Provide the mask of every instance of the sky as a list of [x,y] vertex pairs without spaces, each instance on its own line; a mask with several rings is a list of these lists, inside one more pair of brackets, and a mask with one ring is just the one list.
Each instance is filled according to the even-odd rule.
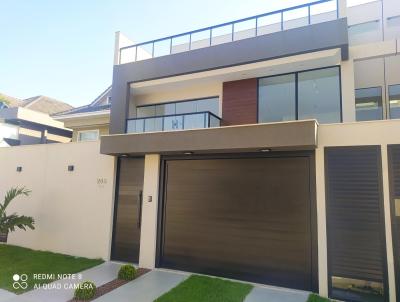
[[129,38],[138,43],[234,20],[313,1],[309,0],[147,0],[57,0],[0,0],[0,93],[19,98],[26,98],[38,95],[46,95],[66,102],[74,106],[79,106],[89,103],[111,84],[113,63],[114,37],[116,31],[120,31]]

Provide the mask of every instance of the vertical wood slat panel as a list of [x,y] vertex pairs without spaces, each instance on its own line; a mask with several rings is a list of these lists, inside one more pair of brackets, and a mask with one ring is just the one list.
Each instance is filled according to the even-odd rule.
[[114,223],[114,233],[112,253],[112,260],[127,261],[137,263],[139,260],[140,236],[140,229],[138,226],[138,208],[140,200],[140,193],[143,189],[144,167],[144,159],[140,158],[121,158],[119,163],[118,188],[115,222]]
[[333,147],[325,149],[325,156],[327,207],[328,258],[330,277],[334,276],[355,279],[386,283],[386,263],[383,209],[382,185],[380,148],[376,146],[364,146],[362,147]]

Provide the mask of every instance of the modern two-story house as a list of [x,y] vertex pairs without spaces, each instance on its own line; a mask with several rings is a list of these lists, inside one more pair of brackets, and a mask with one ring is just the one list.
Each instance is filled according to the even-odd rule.
[[400,3],[396,0],[371,1],[358,5],[342,0],[323,0],[135,45],[118,32],[116,36],[109,135],[101,136],[101,153],[115,156],[117,161],[112,256],[116,260],[135,262],[144,267],[157,267],[201,273],[291,288],[318,292],[322,295],[346,301],[396,301],[400,286],[400,231],[399,227],[400,203],[400,19]]

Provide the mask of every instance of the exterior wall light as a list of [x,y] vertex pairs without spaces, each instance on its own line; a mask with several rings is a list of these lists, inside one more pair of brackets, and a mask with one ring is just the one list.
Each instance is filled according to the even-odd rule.
[[265,149],[261,149],[258,151],[263,152],[271,152],[271,149],[269,148],[263,148]]
[[185,152],[182,154],[187,155],[191,155],[195,153],[191,151],[186,151],[188,152]]
[[74,165],[68,165],[68,171],[72,172],[73,170],[74,172]]
[[20,166],[19,165],[16,169],[17,172],[22,172],[22,167]]

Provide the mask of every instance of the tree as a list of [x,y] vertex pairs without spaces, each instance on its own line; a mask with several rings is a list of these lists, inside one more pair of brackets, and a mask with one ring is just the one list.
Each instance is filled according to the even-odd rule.
[[3,202],[0,206],[0,241],[7,242],[7,236],[9,232],[13,232],[17,228],[25,230],[28,228],[35,229],[34,225],[35,221],[32,217],[24,216],[25,215],[20,216],[15,213],[8,215],[6,214],[6,210],[8,206],[11,202],[13,200],[17,197],[21,195],[28,196],[32,192],[24,187],[16,187],[10,189],[6,194]]

